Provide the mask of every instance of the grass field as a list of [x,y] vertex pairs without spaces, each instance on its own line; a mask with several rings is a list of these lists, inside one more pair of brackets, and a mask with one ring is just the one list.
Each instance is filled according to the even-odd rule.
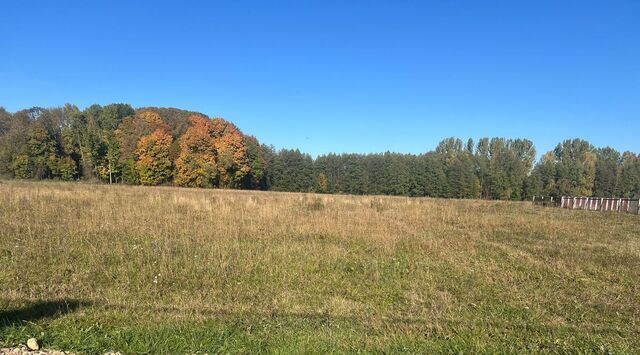
[[36,335],[48,348],[90,353],[114,350],[126,353],[264,352],[275,353],[308,352],[517,353],[527,352],[640,353],[640,216],[543,208],[528,203],[372,197],[96,185],[67,183],[4,182],[0,184],[0,347],[14,345]]

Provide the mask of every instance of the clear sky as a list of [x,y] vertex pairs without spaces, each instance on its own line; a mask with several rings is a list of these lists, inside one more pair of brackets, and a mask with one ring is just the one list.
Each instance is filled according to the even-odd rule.
[[441,138],[456,136],[461,138],[491,136],[532,138],[541,154],[565,138],[582,137],[599,146],[609,145],[620,150],[640,151],[640,1],[539,1],[371,1],[245,1],[229,1],[5,1],[0,4],[0,105],[11,111],[34,106],[51,107],[70,102],[83,108],[93,103],[125,102],[135,106],[162,106],[183,108],[229,119],[261,141],[280,147],[298,148],[314,155],[332,152],[373,152],[392,151],[418,153],[433,149]]

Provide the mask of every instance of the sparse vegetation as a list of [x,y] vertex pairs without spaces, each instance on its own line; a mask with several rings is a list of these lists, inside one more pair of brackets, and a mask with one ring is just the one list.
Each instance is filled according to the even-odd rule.
[[89,353],[120,351],[124,353],[263,352],[457,352],[637,353],[640,349],[640,219],[635,215],[540,208],[527,203],[372,196],[348,196],[43,182],[4,181],[0,187],[0,346],[12,346],[35,335],[45,347]]

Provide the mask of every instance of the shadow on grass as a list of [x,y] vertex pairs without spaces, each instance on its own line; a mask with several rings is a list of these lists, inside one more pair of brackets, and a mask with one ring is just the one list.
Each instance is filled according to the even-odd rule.
[[52,300],[32,302],[24,306],[12,309],[0,309],[0,329],[5,327],[18,326],[28,322],[34,322],[42,319],[59,317],[77,310],[82,307],[91,305],[90,302],[71,299],[60,299],[56,300]]

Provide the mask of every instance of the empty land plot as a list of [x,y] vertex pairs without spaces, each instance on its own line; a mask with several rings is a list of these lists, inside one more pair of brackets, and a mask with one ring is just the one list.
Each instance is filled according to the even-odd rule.
[[92,353],[107,351],[165,353],[224,352],[350,352],[358,350],[377,352],[606,352],[637,353],[640,349],[640,217],[632,215],[534,207],[530,203],[365,196],[351,196],[56,183],[3,182],[0,186],[0,346],[12,346],[36,335],[46,347]]

